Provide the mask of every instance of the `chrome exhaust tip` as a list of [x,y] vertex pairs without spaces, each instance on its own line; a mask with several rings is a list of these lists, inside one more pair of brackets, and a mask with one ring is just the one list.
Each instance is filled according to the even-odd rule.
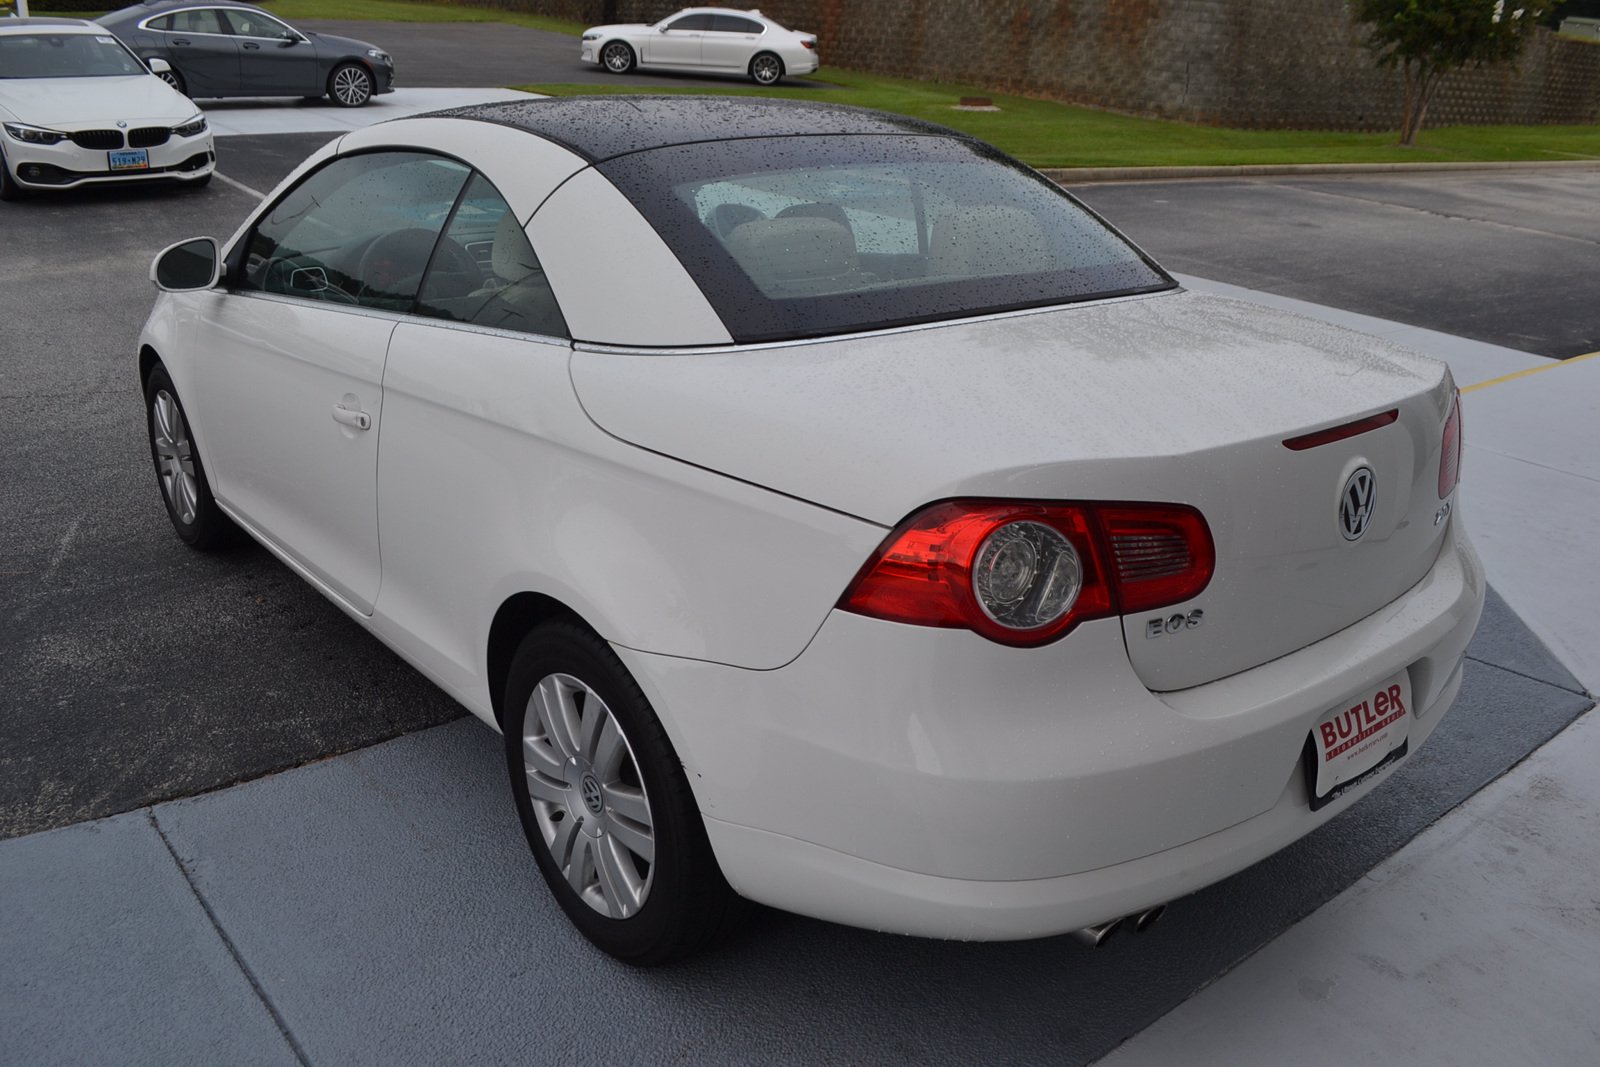
[[1123,926],[1124,918],[1117,918],[1104,923],[1088,926],[1072,931],[1071,936],[1087,947],[1098,948]]
[[1158,921],[1164,915],[1167,905],[1160,904],[1142,912],[1132,919],[1133,931],[1140,933],[1145,932]]

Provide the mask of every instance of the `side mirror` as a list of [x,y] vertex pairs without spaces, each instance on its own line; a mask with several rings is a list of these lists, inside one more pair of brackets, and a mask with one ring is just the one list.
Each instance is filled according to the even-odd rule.
[[176,243],[161,251],[152,262],[150,278],[157,288],[166,292],[185,292],[205,290],[215,287],[220,280],[221,268],[219,248],[215,238],[203,237]]
[[291,31],[283,34],[280,45],[281,48],[288,48],[304,42],[307,39]]
[[664,34],[668,32],[668,26],[663,23],[657,27],[657,32]]
[[157,57],[153,57],[146,60],[146,65],[151,72],[158,75],[172,72],[172,66],[164,59]]

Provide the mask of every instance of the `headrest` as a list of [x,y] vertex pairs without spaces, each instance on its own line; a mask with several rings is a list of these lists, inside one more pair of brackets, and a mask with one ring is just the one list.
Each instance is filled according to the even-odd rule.
[[759,288],[768,293],[790,290],[815,291],[856,270],[858,265],[853,236],[847,228],[829,219],[809,217],[789,217],[755,220],[739,225],[726,241],[728,250]]
[[1049,271],[1056,267],[1038,220],[1027,211],[1012,206],[993,205],[950,210],[935,220],[929,253],[928,276],[969,277],[1018,274]]

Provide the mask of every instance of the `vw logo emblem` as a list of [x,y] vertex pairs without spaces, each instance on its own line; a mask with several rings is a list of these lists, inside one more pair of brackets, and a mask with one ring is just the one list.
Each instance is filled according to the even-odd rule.
[[1361,466],[1351,473],[1345,483],[1340,495],[1339,514],[1339,525],[1344,539],[1352,542],[1361,539],[1370,523],[1375,501],[1375,475],[1369,467]]
[[587,808],[595,815],[601,814],[603,807],[603,801],[601,787],[597,778],[592,774],[584,774],[581,780],[580,787],[583,800]]

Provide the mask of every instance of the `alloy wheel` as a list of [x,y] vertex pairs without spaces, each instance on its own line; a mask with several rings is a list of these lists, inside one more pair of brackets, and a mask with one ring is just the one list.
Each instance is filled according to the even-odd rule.
[[581,679],[561,673],[544,676],[529,697],[522,738],[523,765],[534,818],[555,863],[574,892],[593,910],[615,920],[637,915],[650,892],[655,855],[655,837],[649,802],[630,743],[603,699]]
[[780,61],[774,56],[770,55],[757,56],[752,63],[751,71],[753,79],[761,85],[770,85],[775,83],[781,78],[782,68]]
[[619,43],[613,43],[605,48],[602,58],[607,69],[614,73],[625,73],[632,67],[632,55],[630,50],[626,45]]
[[192,445],[184,418],[175,398],[166,389],[158,391],[152,405],[154,419],[153,440],[162,490],[177,517],[186,525],[194,522],[197,515],[199,496]]
[[333,92],[341,104],[352,107],[364,104],[371,94],[371,79],[365,70],[356,66],[348,66],[335,73],[333,84]]

